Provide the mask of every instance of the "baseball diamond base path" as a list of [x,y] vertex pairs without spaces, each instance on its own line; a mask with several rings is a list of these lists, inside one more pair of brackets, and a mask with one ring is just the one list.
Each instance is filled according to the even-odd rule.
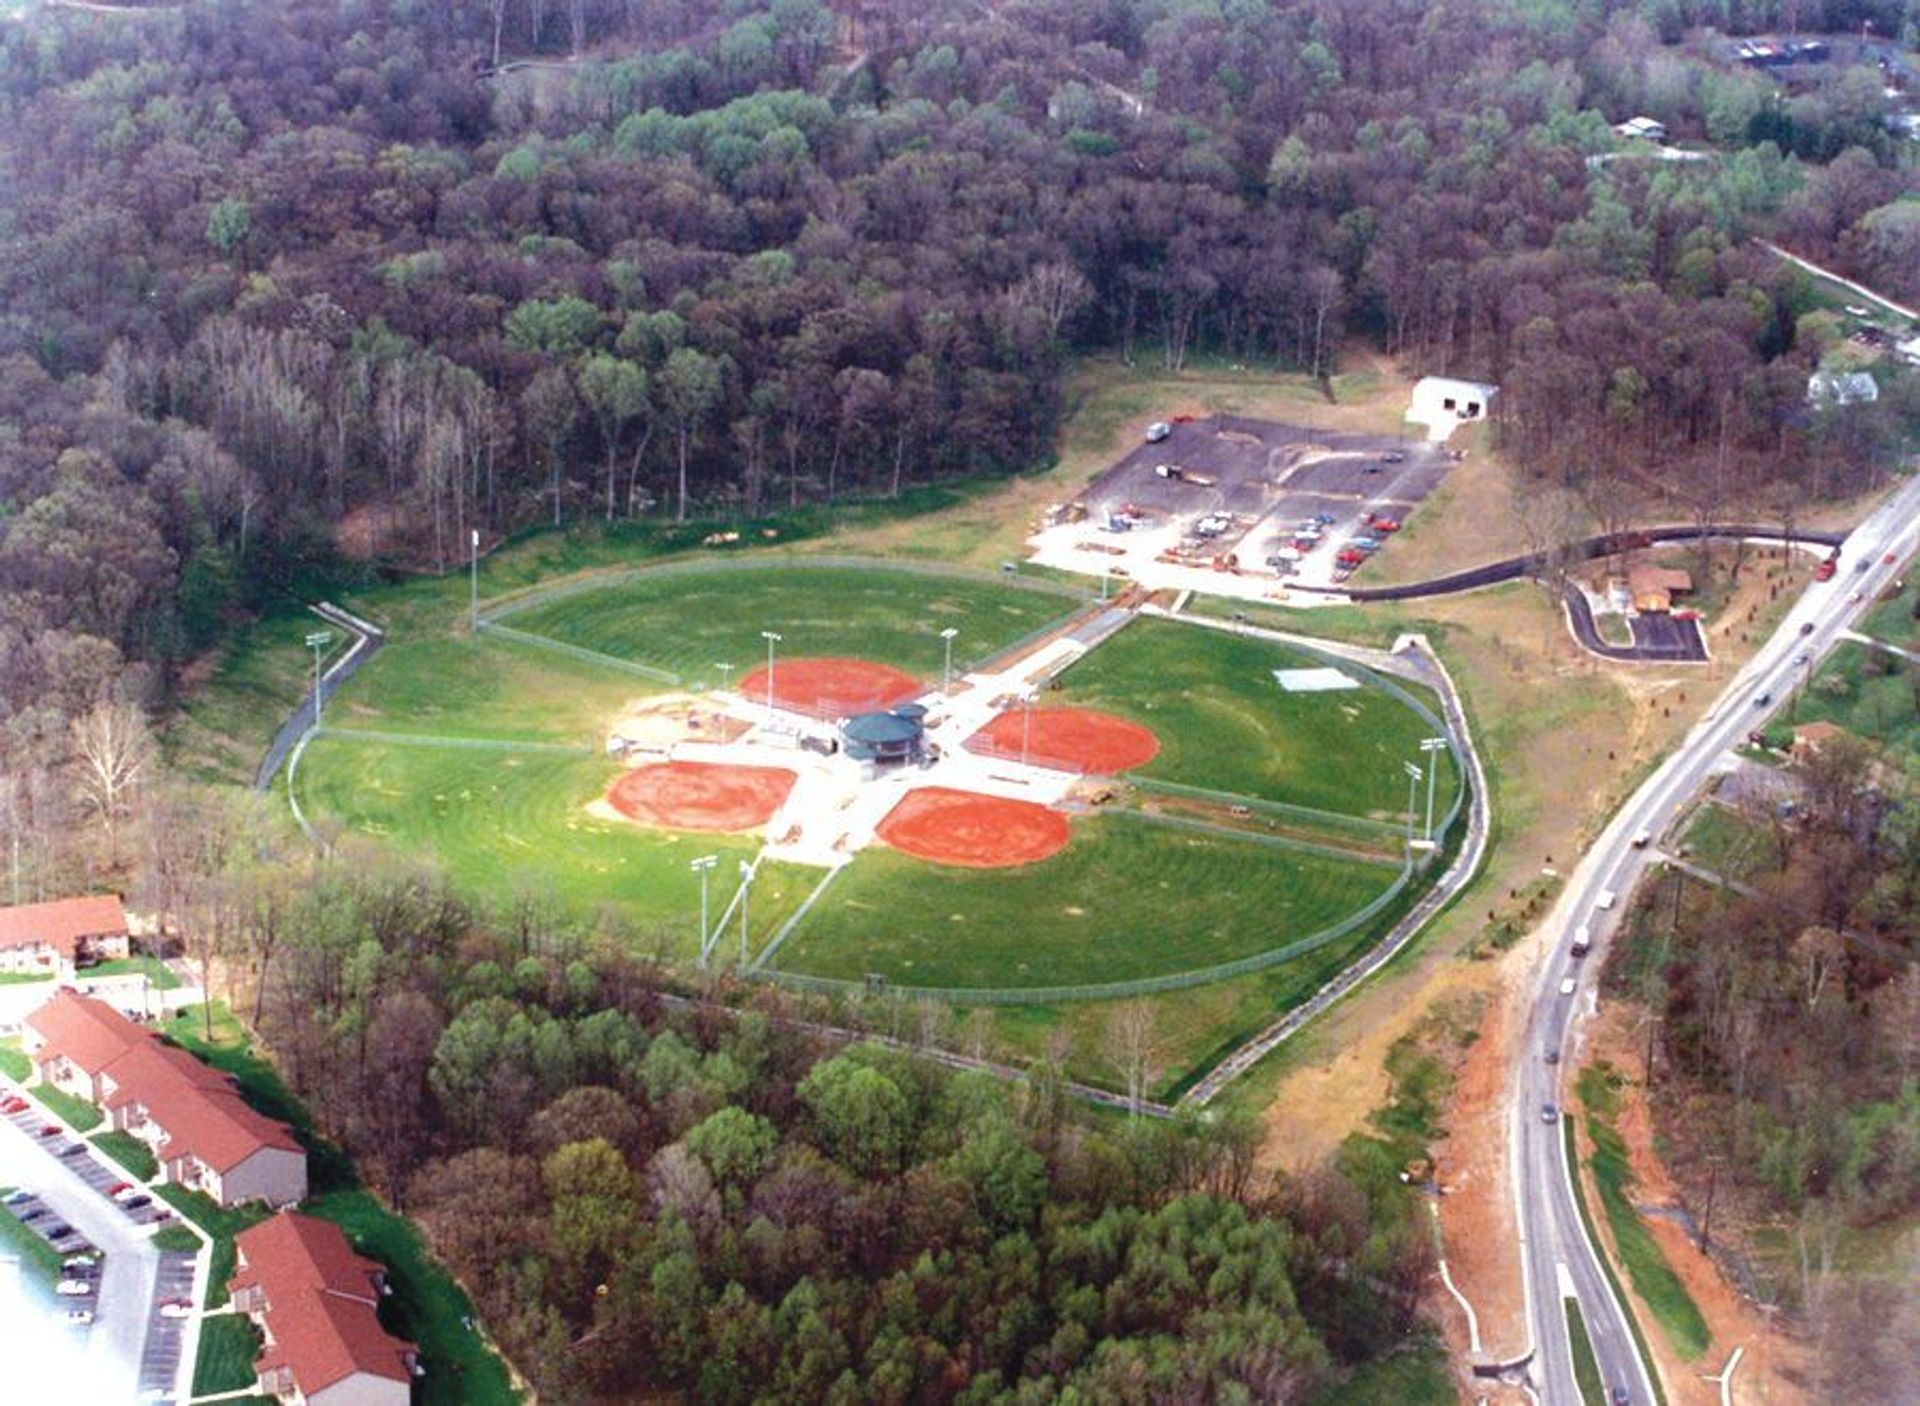
[[1103,712],[1072,708],[1040,708],[1029,711],[1014,709],[999,714],[966,741],[969,749],[1011,758],[1020,758],[1032,765],[1087,774],[1112,775],[1142,766],[1159,754],[1159,739],[1146,727]]
[[940,787],[922,787],[909,792],[880,822],[876,834],[894,849],[932,862],[974,868],[1010,867],[1043,860],[1063,848],[1069,837],[1069,822],[1066,815],[1035,803]]
[[767,823],[785,801],[797,779],[795,772],[780,768],[676,761],[635,768],[621,776],[608,791],[608,803],[634,821],[663,828],[705,832],[732,832],[749,830]]
[[[866,711],[881,711],[925,692],[924,683],[894,667],[858,659],[825,657],[778,660],[772,667],[772,698],[778,707],[825,718],[838,718]],[[769,695],[768,668],[763,665],[743,677],[738,692],[749,703],[763,703]]]

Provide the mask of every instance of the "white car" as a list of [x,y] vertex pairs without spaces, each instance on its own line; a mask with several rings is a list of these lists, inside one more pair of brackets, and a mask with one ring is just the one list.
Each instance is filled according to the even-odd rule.
[[162,1317],[172,1319],[183,1319],[191,1316],[193,1310],[190,1301],[183,1299],[170,1299],[162,1302],[159,1306],[159,1312]]
[[1167,439],[1171,435],[1172,426],[1166,422],[1152,422],[1145,431],[1145,440],[1149,443],[1158,443]]
[[77,1325],[88,1325],[94,1321],[94,1313],[91,1309],[83,1307],[76,1307],[68,1310],[65,1316],[68,1322]]
[[82,1279],[63,1279],[56,1285],[56,1294],[68,1297],[82,1297],[93,1293],[96,1287],[91,1281]]

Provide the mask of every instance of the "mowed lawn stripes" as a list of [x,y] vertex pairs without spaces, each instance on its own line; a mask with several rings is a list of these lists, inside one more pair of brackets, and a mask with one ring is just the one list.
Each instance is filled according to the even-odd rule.
[[[722,859],[711,886],[715,914],[737,884],[738,860],[749,859],[760,849],[759,836],[689,835],[596,818],[584,810],[622,770],[597,756],[479,752],[381,743],[322,735],[308,746],[295,781],[300,802],[310,816],[330,818],[357,832],[383,837],[406,852],[434,856],[461,891],[503,902],[528,892],[586,918],[608,909],[632,927],[636,947],[686,958],[697,950],[699,885],[687,862],[697,855],[714,854]],[[750,896],[749,915],[756,948],[795,909],[820,876],[817,870],[767,863]]]
[[856,980],[877,972],[898,985],[952,987],[1034,987],[1114,982],[1198,969],[1256,954],[1314,934],[1355,912],[1396,882],[1398,869],[1151,826],[1118,815],[1076,819],[1069,845],[1050,858],[1013,869],[978,870],[943,867],[879,848],[864,851],[825,893],[781,951],[779,966],[797,973]]
[[[1404,762],[1426,764],[1418,743],[1432,732],[1430,725],[1398,699],[1372,686],[1290,694],[1275,681],[1274,670],[1323,667],[1325,661],[1275,642],[1145,616],[1134,621],[1062,675],[1062,689],[1047,701],[1108,711],[1150,727],[1161,744],[1159,754],[1140,769],[1146,777],[1350,815],[1400,818],[1408,801]],[[1459,782],[1451,757],[1442,752],[1436,784],[1436,815],[1443,814]],[[1416,803],[1424,819],[1425,780],[1417,788]]]
[[939,632],[953,627],[956,668],[998,651],[1070,613],[1076,602],[1062,594],[983,579],[977,580],[883,568],[796,565],[724,572],[665,572],[610,581],[604,589],[586,590],[506,614],[502,622],[522,631],[673,671],[691,686],[713,686],[727,678],[736,683],[767,656],[762,631],[778,632],[777,657],[854,657],[894,666],[936,684],[942,675],[946,646]]

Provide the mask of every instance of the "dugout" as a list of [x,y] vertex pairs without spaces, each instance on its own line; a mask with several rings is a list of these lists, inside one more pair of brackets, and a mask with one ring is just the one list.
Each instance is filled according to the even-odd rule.
[[858,714],[845,720],[840,728],[843,753],[854,760],[879,764],[907,764],[923,761],[925,753],[925,708],[915,704],[906,704],[889,711]]

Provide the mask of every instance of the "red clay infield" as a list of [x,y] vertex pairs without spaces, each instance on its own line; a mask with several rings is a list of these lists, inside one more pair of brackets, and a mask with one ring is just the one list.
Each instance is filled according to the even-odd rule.
[[1023,757],[1034,765],[1089,774],[1111,775],[1144,765],[1159,753],[1159,743],[1151,729],[1103,712],[1068,708],[1036,708],[1029,719],[1021,708],[1003,712],[968,739],[968,748],[1011,758]]
[[608,793],[608,802],[623,815],[645,824],[681,830],[723,832],[746,830],[767,823],[785,800],[797,780],[794,772],[779,768],[675,761],[635,768],[619,778]]
[[895,849],[936,863],[977,868],[1010,867],[1045,859],[1067,844],[1070,823],[1065,815],[1035,803],[940,787],[924,787],[910,791],[878,825],[878,836]]
[[[778,706],[826,718],[837,718],[868,711],[880,711],[918,695],[926,688],[919,680],[893,667],[857,659],[831,657],[783,659],[773,665],[773,696]],[[768,689],[768,669],[763,665],[742,678],[739,692],[749,702],[764,702]]]

